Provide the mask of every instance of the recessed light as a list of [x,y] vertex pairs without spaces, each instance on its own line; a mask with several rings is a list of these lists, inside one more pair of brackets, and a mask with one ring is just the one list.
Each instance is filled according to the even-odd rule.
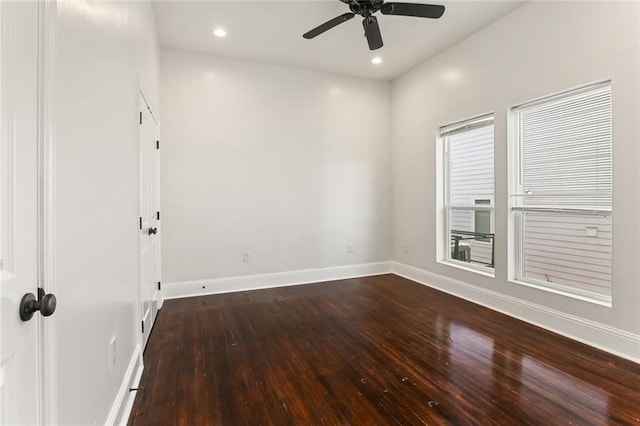
[[382,62],[382,58],[378,56],[372,58],[371,63],[375,65],[381,64]]
[[215,36],[220,37],[225,37],[227,33],[226,32],[224,29],[220,28],[216,29],[213,32]]

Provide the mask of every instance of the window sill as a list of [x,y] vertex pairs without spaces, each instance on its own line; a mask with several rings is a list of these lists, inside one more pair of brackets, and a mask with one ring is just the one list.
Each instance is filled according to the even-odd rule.
[[528,287],[571,298],[609,308],[612,308],[612,300],[610,296],[609,297],[602,295],[593,295],[596,297],[591,297],[587,295],[579,294],[573,292],[569,290],[547,286],[533,282],[515,279],[510,279],[509,283]]
[[479,266],[475,266],[471,265],[467,262],[464,262],[452,260],[444,260],[436,262],[445,265],[470,272],[482,275],[491,278],[495,278],[495,273],[489,271],[490,268]]

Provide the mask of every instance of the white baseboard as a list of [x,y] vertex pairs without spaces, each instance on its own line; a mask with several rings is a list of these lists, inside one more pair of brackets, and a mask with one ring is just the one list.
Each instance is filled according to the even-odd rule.
[[171,299],[232,292],[262,289],[305,284],[391,273],[392,267],[392,262],[379,262],[375,263],[342,266],[326,268],[299,270],[246,276],[168,283],[163,286],[164,299]]
[[136,396],[136,392],[129,391],[130,388],[137,388],[141,378],[143,370],[143,363],[141,351],[141,346],[137,345],[131,358],[119,390],[113,403],[105,424],[106,425],[126,425]]
[[483,306],[578,341],[633,361],[640,363],[640,335],[635,334],[593,321],[589,320],[487,289],[397,262],[392,262],[393,273],[419,283]]

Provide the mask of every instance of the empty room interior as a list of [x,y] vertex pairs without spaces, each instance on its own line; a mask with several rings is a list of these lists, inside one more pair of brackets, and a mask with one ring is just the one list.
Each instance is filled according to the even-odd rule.
[[279,1],[57,1],[0,2],[0,186],[0,287],[2,326],[0,353],[0,424],[238,425],[640,424],[640,1],[397,1],[369,0]]

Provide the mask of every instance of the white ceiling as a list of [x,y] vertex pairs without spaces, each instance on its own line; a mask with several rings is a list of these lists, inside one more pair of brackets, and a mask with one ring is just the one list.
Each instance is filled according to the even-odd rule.
[[[438,20],[377,14],[385,46],[374,52],[369,51],[359,16],[334,28],[311,40],[302,39],[302,34],[328,20],[348,11],[348,6],[338,0],[320,1],[250,1],[236,0],[232,1],[169,1],[153,2],[161,47],[211,54],[217,56],[242,59],[374,79],[393,80],[426,59],[464,39],[522,5],[524,1],[433,1],[434,4],[443,4],[447,7],[444,16]],[[216,38],[211,32],[218,27],[224,28],[228,34],[225,38]],[[369,61],[376,55],[384,59],[382,64],[375,66]],[[424,3],[428,0],[415,0]]]

